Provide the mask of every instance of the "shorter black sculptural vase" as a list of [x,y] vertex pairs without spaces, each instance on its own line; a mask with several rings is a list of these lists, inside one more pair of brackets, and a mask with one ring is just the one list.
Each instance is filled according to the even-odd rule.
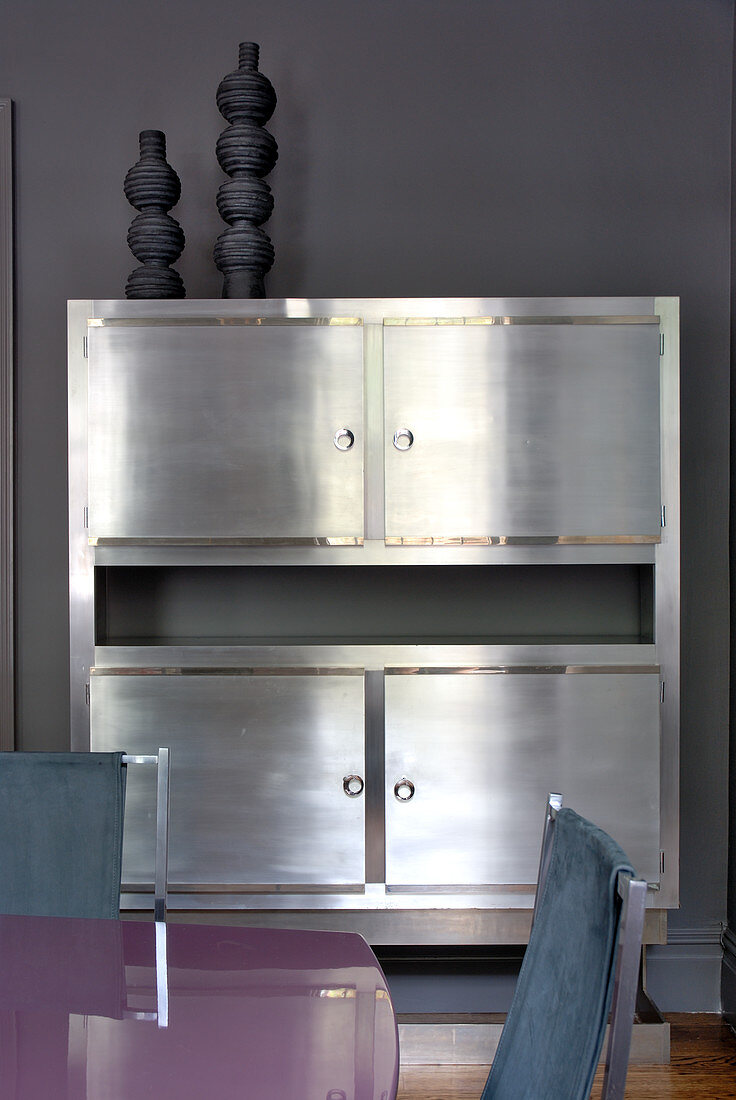
[[246,42],[239,46],[239,68],[222,79],[217,92],[217,105],[222,115],[231,124],[221,133],[216,146],[216,154],[221,167],[232,178],[220,187],[217,197],[218,212],[229,227],[217,238],[214,249],[215,263],[224,276],[223,298],[259,298],[265,296],[264,277],[273,265],[274,250],[270,239],[260,227],[271,215],[273,207],[272,192],[263,179],[274,167],[278,154],[276,140],[262,125],[271,117],[276,105],[276,95],[270,81],[258,71],[259,45]]
[[134,270],[128,278],[125,290],[127,299],[172,299],[185,297],[185,289],[180,274],[169,267],[179,258],[184,247],[185,239],[181,225],[167,213],[180,198],[181,188],[179,177],[166,160],[166,140],[163,131],[145,130],[140,133],[140,159],[127,173],[124,183],[125,198],[140,212],[134,219],[128,232],[127,240],[132,253],[142,265]]

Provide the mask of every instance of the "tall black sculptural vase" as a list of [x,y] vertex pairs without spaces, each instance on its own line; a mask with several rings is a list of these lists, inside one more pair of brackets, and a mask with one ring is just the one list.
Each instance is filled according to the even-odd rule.
[[245,41],[239,48],[239,68],[222,79],[217,91],[217,106],[229,125],[221,134],[216,144],[216,155],[222,169],[232,178],[220,187],[217,197],[218,211],[228,226],[216,241],[214,249],[215,263],[224,276],[222,298],[259,298],[265,296],[264,276],[272,268],[274,251],[270,238],[260,227],[272,215],[273,199],[270,187],[262,180],[276,164],[278,153],[276,140],[262,125],[270,119],[276,104],[276,95],[270,81],[258,71],[259,45]]
[[177,260],[184,248],[185,238],[181,225],[167,213],[178,201],[181,191],[180,178],[166,160],[166,140],[163,131],[145,130],[140,133],[140,159],[127,173],[124,183],[125,194],[130,204],[140,211],[131,224],[127,238],[130,249],[142,265],[134,270],[128,278],[125,290],[127,299],[176,299],[185,297],[185,289],[180,274],[168,266]]

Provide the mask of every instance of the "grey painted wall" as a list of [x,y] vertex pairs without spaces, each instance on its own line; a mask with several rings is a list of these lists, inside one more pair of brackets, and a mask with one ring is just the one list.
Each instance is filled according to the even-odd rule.
[[220,282],[209,255],[221,226],[213,202],[222,175],[212,152],[223,123],[213,102],[217,82],[235,63],[240,39],[260,42],[262,63],[280,98],[271,126],[282,152],[270,180],[277,202],[269,227],[278,257],[267,287],[272,296],[663,294],[682,296],[683,517],[682,908],[670,923],[684,945],[712,944],[726,912],[728,713],[728,536],[731,81],[733,5],[731,0],[498,0],[273,0],[267,5],[249,0],[130,0],[125,4],[26,0],[5,9],[0,47],[1,92],[15,101],[17,188],[17,699],[20,748],[64,748],[68,733],[65,471],[65,299],[120,296],[133,262],[124,240],[133,213],[122,196],[123,175],[136,158],[139,129],[162,128],[185,192],[175,212],[189,239],[179,267],[191,298],[219,296]]

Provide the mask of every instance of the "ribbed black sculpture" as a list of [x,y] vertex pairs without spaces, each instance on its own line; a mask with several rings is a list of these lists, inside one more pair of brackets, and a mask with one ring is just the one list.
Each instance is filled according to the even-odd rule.
[[180,178],[166,160],[166,141],[164,132],[146,129],[140,133],[140,159],[127,173],[124,183],[125,198],[140,212],[134,219],[129,229],[127,239],[130,249],[143,266],[136,268],[128,278],[125,290],[127,299],[168,299],[185,297],[185,289],[180,274],[169,267],[180,255],[184,247],[185,239],[181,225],[166,212],[178,202],[181,191]]
[[265,296],[264,277],[274,262],[274,249],[269,237],[260,227],[271,215],[273,207],[272,192],[263,179],[274,167],[278,154],[276,140],[262,125],[272,116],[276,103],[276,95],[270,81],[258,71],[259,45],[245,41],[239,45],[239,68],[223,78],[218,88],[216,100],[220,112],[230,124],[217,140],[216,155],[222,169],[233,178],[221,186],[217,195],[217,204],[220,215],[230,225],[217,239],[214,249],[215,263],[224,276],[222,298],[257,298]]

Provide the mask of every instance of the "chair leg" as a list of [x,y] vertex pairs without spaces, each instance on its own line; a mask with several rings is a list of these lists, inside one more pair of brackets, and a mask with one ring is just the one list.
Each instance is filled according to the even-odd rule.
[[562,806],[562,795],[558,793],[549,793],[547,802],[540,856],[540,860],[532,919],[532,927],[536,916],[538,904],[542,889],[548,870],[550,861],[556,813]]
[[639,971],[647,886],[645,881],[627,877],[623,897],[615,980],[612,1002],[609,1038],[601,1100],[623,1100],[629,1059]]
[[167,881],[168,875],[168,843],[170,791],[169,776],[169,748],[160,747],[158,751],[157,786],[156,827],[155,875],[154,890],[154,918],[158,923],[166,920]]

